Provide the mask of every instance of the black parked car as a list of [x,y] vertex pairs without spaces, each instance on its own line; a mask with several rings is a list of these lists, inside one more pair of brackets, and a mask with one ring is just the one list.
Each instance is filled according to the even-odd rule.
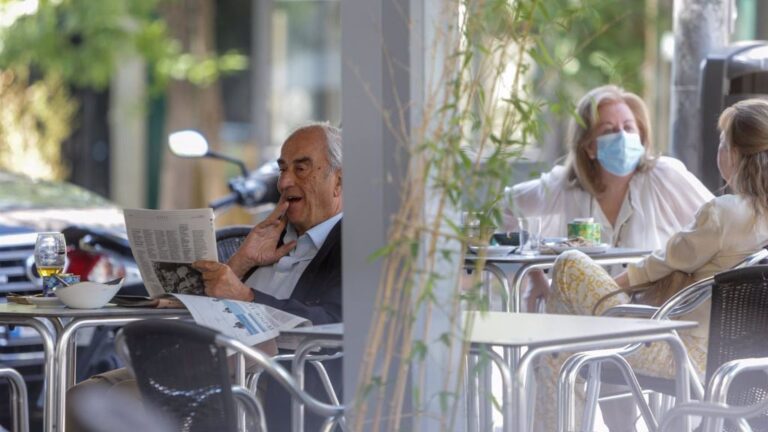
[[[0,302],[5,302],[5,296],[9,293],[35,293],[41,290],[41,280],[34,265],[33,254],[37,231],[63,231],[67,237],[68,249],[67,272],[79,274],[83,280],[106,281],[122,276],[127,277],[124,286],[142,286],[138,270],[128,251],[128,256],[112,253],[112,248],[105,248],[93,238],[125,241],[123,212],[114,204],[99,196],[74,185],[63,182],[35,180],[21,175],[0,171]],[[43,353],[37,333],[30,329],[21,327],[11,328],[0,326],[0,365],[13,367],[22,373],[30,389],[31,407],[35,407],[42,380]],[[5,401],[7,392],[0,386],[0,399]],[[83,375],[92,372],[84,370],[78,365]],[[8,425],[0,415],[0,424]],[[4,409],[0,404],[0,412],[10,412]]]

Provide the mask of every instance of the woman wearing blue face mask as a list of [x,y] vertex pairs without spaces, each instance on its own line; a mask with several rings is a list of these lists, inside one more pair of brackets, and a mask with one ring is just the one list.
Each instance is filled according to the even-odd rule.
[[[582,121],[571,120],[568,138],[569,153],[564,166],[558,165],[537,179],[521,183],[506,189],[507,207],[505,212],[508,216],[541,216],[543,237],[567,237],[567,224],[577,218],[591,218],[602,227],[601,240],[611,246],[654,250],[664,245],[669,237],[690,222],[699,206],[713,198],[708,189],[675,158],[655,155],[650,138],[651,132],[645,104],[638,96],[613,85],[606,85],[591,90],[578,103],[576,112]],[[533,275],[533,289],[527,294],[529,309],[537,299],[546,295],[546,283],[542,274]],[[513,229],[515,217],[511,217],[508,228]]]
[[572,120],[568,135],[569,152],[564,166],[558,165],[537,179],[521,183],[507,189],[507,214],[518,216],[542,216],[542,235],[546,237],[563,237],[567,235],[567,224],[577,218],[592,218],[602,226],[602,241],[613,246],[652,249],[662,246],[670,236],[688,223],[700,205],[714,197],[699,180],[687,170],[681,162],[673,158],[656,155],[650,140],[651,132],[646,106],[638,96],[613,85],[607,85],[590,90],[578,103],[576,112],[582,121]]

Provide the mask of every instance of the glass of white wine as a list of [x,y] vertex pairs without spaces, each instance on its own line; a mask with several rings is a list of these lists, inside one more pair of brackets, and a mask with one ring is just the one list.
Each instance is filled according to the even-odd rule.
[[63,234],[58,232],[47,232],[43,233],[39,233],[37,237],[34,254],[36,268],[39,275],[45,278],[63,273],[66,261],[66,242]]

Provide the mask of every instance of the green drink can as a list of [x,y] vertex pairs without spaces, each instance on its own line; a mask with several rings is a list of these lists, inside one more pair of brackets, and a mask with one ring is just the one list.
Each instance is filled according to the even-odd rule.
[[597,245],[601,244],[601,224],[595,223],[593,218],[578,218],[567,224],[567,233],[569,239],[577,237],[580,237],[592,245]]

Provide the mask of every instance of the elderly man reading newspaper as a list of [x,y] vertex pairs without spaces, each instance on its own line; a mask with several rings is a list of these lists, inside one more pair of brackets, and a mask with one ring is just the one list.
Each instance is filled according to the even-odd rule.
[[[279,160],[280,176],[278,183],[281,199],[273,213],[254,227],[241,247],[226,264],[205,260],[196,261],[192,266],[202,274],[206,294],[212,297],[253,302],[267,305],[310,320],[315,325],[342,321],[341,291],[342,150],[340,130],[327,124],[312,124],[297,129],[284,142]],[[268,381],[265,393],[268,426],[273,430],[290,430],[290,399],[288,395]],[[130,375],[124,368],[92,377],[69,390],[69,394],[95,386],[135,388]],[[307,378],[307,388],[310,393],[325,400],[322,386],[310,368]],[[78,431],[83,429],[72,416],[67,415],[67,431]],[[341,379],[340,364],[327,366],[332,379]],[[320,423],[318,418],[310,415],[307,419],[307,430],[316,429]]]

